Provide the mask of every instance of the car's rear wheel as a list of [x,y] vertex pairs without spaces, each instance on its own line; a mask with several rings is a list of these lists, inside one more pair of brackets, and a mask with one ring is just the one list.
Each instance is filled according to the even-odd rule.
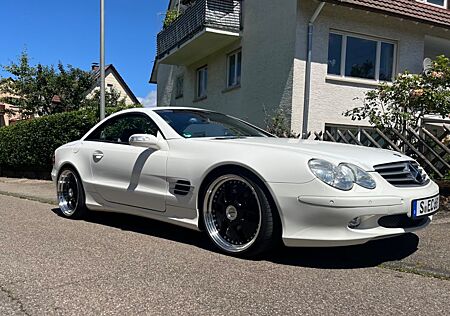
[[83,186],[80,177],[73,169],[67,168],[61,171],[58,177],[57,186],[57,196],[60,209],[63,216],[70,218],[79,219],[86,215],[85,196]]
[[205,228],[208,235],[216,247],[225,253],[242,256],[253,256],[261,253],[269,248],[273,245],[274,223],[272,211],[270,204],[266,195],[261,187],[249,177],[235,174],[225,174],[211,180],[207,187],[204,197],[203,210],[203,219]]

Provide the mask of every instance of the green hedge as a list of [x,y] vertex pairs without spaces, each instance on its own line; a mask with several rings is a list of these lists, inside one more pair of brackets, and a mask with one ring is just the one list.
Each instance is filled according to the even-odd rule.
[[21,121],[14,125],[0,128],[0,171],[4,175],[6,170],[8,174],[15,173],[20,176],[27,172],[32,172],[36,174],[50,172],[52,168],[52,157],[55,149],[68,142],[80,139],[87,131],[95,125],[97,121],[95,111],[80,110],[78,111],[51,115],[26,121]]

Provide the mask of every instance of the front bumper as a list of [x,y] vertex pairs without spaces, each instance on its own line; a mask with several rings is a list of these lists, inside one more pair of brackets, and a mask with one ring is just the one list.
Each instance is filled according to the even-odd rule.
[[[430,216],[418,221],[416,225],[382,227],[378,222],[382,217],[393,215],[406,218],[410,216],[412,200],[430,197],[439,194],[439,188],[435,183],[431,182],[422,187],[400,188],[391,185],[377,174],[372,174],[377,182],[377,187],[374,191],[355,186],[351,191],[345,192],[333,188],[316,179],[310,182],[301,184],[279,183],[267,183],[274,196],[279,210],[283,228],[283,241],[286,246],[299,247],[326,247],[362,244],[374,239],[379,239],[416,231],[425,227],[431,222],[432,217]],[[349,223],[357,217],[361,218],[361,224],[355,228],[349,228]]]
[[54,166],[51,172],[51,177],[54,184],[56,185],[57,175],[58,175],[58,171]]

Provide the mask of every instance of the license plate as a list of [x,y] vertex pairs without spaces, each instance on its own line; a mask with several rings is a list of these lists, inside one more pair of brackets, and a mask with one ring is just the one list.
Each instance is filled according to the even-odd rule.
[[424,216],[429,215],[438,211],[439,207],[439,195],[429,198],[421,199],[417,200],[413,200],[412,205],[412,217],[415,218]]

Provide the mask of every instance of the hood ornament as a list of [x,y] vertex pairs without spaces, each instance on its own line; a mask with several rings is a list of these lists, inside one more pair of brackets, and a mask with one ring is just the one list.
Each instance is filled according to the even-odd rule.
[[405,166],[404,171],[407,172],[409,171],[410,174],[412,179],[418,184],[423,184],[425,181],[426,180],[424,174],[423,176],[419,169],[419,168],[414,165],[410,163],[407,163]]

